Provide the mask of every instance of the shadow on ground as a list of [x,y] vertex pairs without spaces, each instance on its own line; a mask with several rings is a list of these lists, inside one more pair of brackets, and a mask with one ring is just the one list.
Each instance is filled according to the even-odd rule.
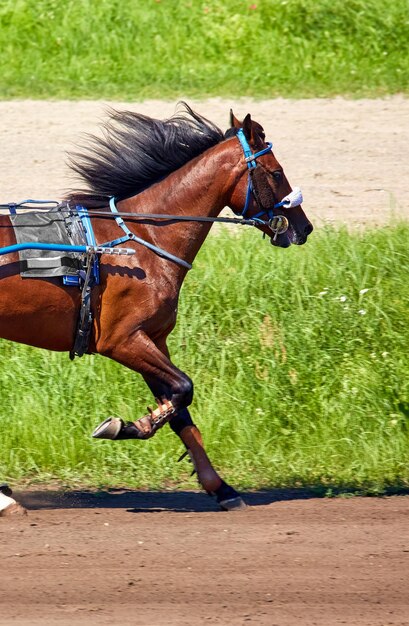
[[[210,497],[203,491],[186,491],[172,490],[160,491],[116,489],[110,489],[103,491],[71,490],[65,491],[52,490],[24,491],[17,491],[12,494],[18,502],[30,510],[61,509],[90,509],[103,508],[124,509],[132,513],[139,513],[169,511],[182,513],[191,512],[213,512],[220,509],[214,498]],[[270,505],[274,502],[320,498],[330,495],[348,497],[356,495],[378,496],[399,495],[409,495],[409,488],[398,486],[389,488],[380,493],[341,488],[333,490],[329,493],[320,486],[307,488],[281,488],[252,491],[244,491],[240,493],[247,505],[254,507]]]
[[[97,492],[87,491],[45,491],[30,491],[14,492],[13,497],[29,510],[115,508],[126,509],[131,513],[168,511],[185,513],[190,512],[212,512],[219,509],[217,503],[203,492],[187,491],[152,491],[110,490]],[[304,489],[273,489],[260,491],[240,492],[247,505],[254,506],[261,506],[284,500],[304,499],[313,498],[319,495],[316,491]]]

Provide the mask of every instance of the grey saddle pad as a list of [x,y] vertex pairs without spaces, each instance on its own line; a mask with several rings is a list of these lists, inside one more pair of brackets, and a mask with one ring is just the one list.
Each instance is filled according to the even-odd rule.
[[[84,230],[79,217],[68,210],[63,204],[48,211],[23,212],[9,216],[13,225],[17,243],[37,242],[46,243],[56,243],[70,245],[86,245]],[[76,276],[82,266],[81,259],[82,255],[78,253],[43,250],[24,250],[19,252],[20,264],[20,273],[23,277],[40,278],[63,276]]]

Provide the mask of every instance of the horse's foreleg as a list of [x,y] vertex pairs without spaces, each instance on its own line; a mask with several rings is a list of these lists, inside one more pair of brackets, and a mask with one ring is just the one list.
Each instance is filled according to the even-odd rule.
[[[188,451],[198,475],[199,482],[208,493],[216,497],[217,501],[223,509],[230,510],[244,508],[245,504],[237,492],[223,481],[213,467],[205,451],[200,432],[192,421],[187,406],[191,403],[193,395],[193,383],[188,377],[171,363],[165,339],[154,343],[145,333],[139,332],[127,340],[126,344],[116,344],[106,350],[98,349],[99,352],[142,374],[154,396],[167,414],[159,427],[168,421],[174,431],[181,439]],[[158,429],[149,424],[150,415],[137,421],[125,423],[118,418],[107,418],[94,432],[95,437],[114,439],[136,438],[143,439],[150,437]]]
[[198,477],[199,482],[207,492],[211,493],[220,488],[222,484],[222,480],[212,465],[208,456],[204,448],[203,440],[199,430],[192,420],[188,409],[183,409],[176,414],[170,421],[170,426],[175,433],[179,436],[185,446]]
[[[246,505],[238,493],[222,479],[213,466],[205,450],[201,433],[192,420],[188,408],[180,409],[170,420],[169,424],[173,431],[178,435],[185,446],[197,474],[198,480],[200,484],[208,494],[214,496],[223,510],[232,510],[243,509]],[[145,376],[145,380],[155,398],[162,398],[169,394],[167,391],[158,381]],[[162,349],[168,355],[167,347],[163,345]]]
[[246,506],[244,502],[236,490],[226,483],[219,475],[213,467],[204,447],[203,440],[200,431],[193,423],[188,410],[186,409],[178,412],[170,421],[170,425],[172,429],[180,438],[184,444],[187,450],[197,474],[199,482],[208,493],[215,497],[222,509],[227,510],[236,510],[245,508]]
[[[184,408],[174,413],[169,422],[172,429],[180,438],[184,444],[188,452],[198,476],[199,482],[208,493],[214,492],[221,487],[223,481],[213,467],[205,451],[200,431],[194,424],[187,408]],[[167,398],[171,392],[158,380],[148,376],[144,376],[145,381],[150,389],[155,398]]]

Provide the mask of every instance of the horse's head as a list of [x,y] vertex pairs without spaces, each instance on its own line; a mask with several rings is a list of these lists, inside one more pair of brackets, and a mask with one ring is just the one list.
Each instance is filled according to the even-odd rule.
[[286,177],[282,167],[275,157],[272,150],[272,144],[266,143],[264,131],[260,124],[252,120],[249,113],[241,123],[231,111],[230,116],[231,127],[224,136],[229,137],[236,135],[241,145],[243,156],[244,176],[241,176],[231,205],[234,212],[248,218],[261,220],[257,227],[269,237],[272,244],[281,247],[288,247],[293,243],[299,245],[304,244],[313,227],[301,207],[302,197],[300,189],[292,189]]

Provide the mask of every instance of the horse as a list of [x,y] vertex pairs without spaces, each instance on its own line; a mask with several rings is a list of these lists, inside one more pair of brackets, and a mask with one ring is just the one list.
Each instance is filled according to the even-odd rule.
[[[193,381],[173,364],[167,346],[167,337],[176,324],[179,293],[188,270],[223,208],[228,206],[237,217],[253,225],[277,248],[304,244],[314,228],[302,209],[300,196],[291,187],[265,136],[263,127],[248,114],[240,122],[230,110],[230,125],[225,134],[214,124],[194,111],[184,102],[170,119],[158,120],[132,112],[111,110],[101,136],[89,136],[87,144],[70,155],[70,166],[83,182],[83,187],[68,193],[59,206],[88,211],[96,242],[108,241],[113,248],[123,241],[135,252],[132,256],[112,256],[101,254],[99,260],[100,281],[89,292],[92,320],[86,352],[105,356],[142,375],[158,405],[139,420],[126,423],[119,418],[107,418],[93,433],[95,438],[117,439],[147,439],[166,423],[181,440],[192,461],[200,485],[225,511],[246,507],[240,494],[215,470],[206,452],[201,435],[188,410],[193,396]],[[41,279],[41,290],[37,278],[22,278],[18,254],[14,252],[0,256],[0,337],[48,350],[72,352],[81,305],[81,290],[62,285],[59,278]],[[0,218],[0,247],[13,245],[16,240],[9,216],[3,214]],[[19,507],[9,496],[0,493],[0,509],[14,511]]]

